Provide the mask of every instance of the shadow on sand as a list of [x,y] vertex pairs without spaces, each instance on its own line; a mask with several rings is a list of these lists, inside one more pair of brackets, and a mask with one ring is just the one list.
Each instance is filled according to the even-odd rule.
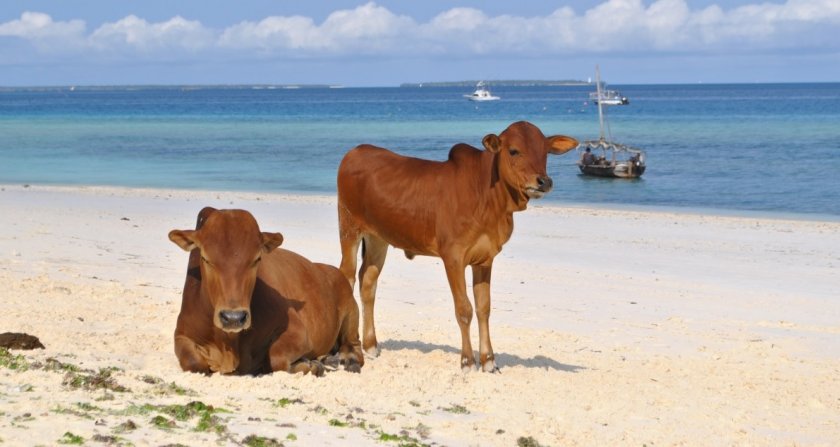
[[[502,368],[508,366],[523,366],[529,368],[545,368],[558,371],[575,372],[586,369],[582,366],[564,364],[544,356],[539,355],[531,358],[525,359],[515,355],[496,353],[496,362],[498,367]],[[417,350],[423,353],[429,353],[433,351],[439,350],[457,355],[460,355],[460,350],[450,346],[426,343],[417,341],[395,340],[387,340],[379,344],[380,348],[386,350],[401,350],[406,349],[413,350]]]

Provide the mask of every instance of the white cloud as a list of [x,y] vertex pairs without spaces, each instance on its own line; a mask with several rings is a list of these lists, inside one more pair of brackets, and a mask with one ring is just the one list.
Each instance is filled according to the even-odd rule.
[[84,37],[86,25],[83,20],[74,20],[63,22],[53,21],[52,17],[44,13],[27,11],[22,13],[21,18],[0,24],[0,36],[15,37],[29,41],[42,50],[48,50],[55,44],[62,46],[76,46],[80,44]]
[[353,8],[334,11],[320,24],[305,16],[272,16],[259,21],[245,21],[220,29],[211,29],[198,22],[177,16],[163,22],[152,23],[133,15],[100,26],[88,34],[83,20],[55,21],[45,13],[26,12],[18,19],[0,24],[0,35],[31,42],[44,52],[64,46],[82,52],[154,55],[158,52],[189,52],[212,58],[217,53],[235,48],[238,57],[284,55],[315,57],[339,55],[425,56],[434,55],[487,57],[528,55],[549,57],[555,55],[636,52],[654,53],[658,51],[706,54],[722,52],[805,48],[836,52],[840,46],[840,0],[788,0],[783,3],[771,3],[758,0],[753,4],[727,9],[718,5],[692,10],[686,0],[606,0],[589,10],[577,12],[565,6],[545,16],[527,17],[512,15],[490,16],[476,8],[453,8],[442,12],[427,22],[421,23],[371,2]]
[[408,17],[395,15],[390,11],[371,2],[352,10],[341,10],[331,13],[320,28],[336,39],[374,39],[394,37],[398,35],[407,28],[415,27],[415,22]]
[[175,49],[198,50],[212,46],[214,42],[214,33],[197,21],[190,21],[178,16],[174,17],[166,22],[150,23],[133,15],[130,15],[116,22],[103,24],[89,36],[89,40],[92,47],[99,49],[121,49],[128,47],[146,51],[164,48]]
[[429,28],[445,32],[470,32],[476,30],[480,30],[487,22],[488,18],[482,11],[472,8],[454,8],[440,14],[433,18],[429,24]]
[[310,51],[335,53],[345,51],[366,53],[395,50],[400,47],[400,39],[410,36],[416,24],[411,18],[394,14],[385,8],[371,2],[351,10],[339,10],[331,13],[321,25],[316,25],[310,18],[298,16],[284,17],[280,16],[270,17],[258,22],[242,22],[224,30],[219,39],[219,46],[237,48],[257,48],[263,50],[293,51],[306,52]]
[[239,48],[258,48],[264,50],[269,50],[273,48],[306,49],[324,49],[328,46],[327,42],[318,32],[317,27],[310,18],[299,16],[289,17],[269,17],[259,22],[243,22],[226,29],[219,38],[219,44],[224,47]]

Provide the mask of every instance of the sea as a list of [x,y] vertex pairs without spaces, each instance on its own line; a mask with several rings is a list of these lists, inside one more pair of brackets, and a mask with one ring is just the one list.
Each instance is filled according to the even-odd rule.
[[[499,101],[476,103],[462,97],[472,91],[471,87],[275,88],[263,86],[167,86],[0,88],[0,184],[95,185],[148,188],[247,191],[271,193],[335,194],[337,166],[347,150],[363,142],[378,145],[409,156],[445,161],[450,148],[459,141],[479,147],[485,134],[499,133],[512,123],[524,119],[537,125],[546,135],[563,134],[582,140],[599,137],[598,107],[587,101],[593,86],[491,86]],[[548,171],[556,187],[540,203],[587,207],[592,205],[634,209],[672,209],[704,213],[782,216],[840,220],[840,83],[787,84],[610,85],[629,99],[629,105],[607,107],[608,135],[615,141],[646,150],[647,171],[637,180],[585,177],[578,172],[576,152],[549,157]]]

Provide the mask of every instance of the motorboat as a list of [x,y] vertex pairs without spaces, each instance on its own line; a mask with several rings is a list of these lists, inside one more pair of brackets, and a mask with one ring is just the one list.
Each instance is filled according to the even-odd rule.
[[[629,100],[627,97],[622,95],[619,91],[606,89],[606,84],[601,83],[599,75],[596,72],[596,78],[597,90],[589,94],[590,101],[596,104],[601,104],[609,106],[616,105],[629,105]],[[598,71],[597,66],[595,71]],[[591,77],[590,82],[591,84]]]
[[475,91],[472,94],[462,95],[466,98],[472,101],[491,101],[501,99],[497,96],[493,96],[489,90],[482,81],[477,83]]
[[591,176],[621,178],[638,178],[644,173],[646,168],[644,151],[640,149],[615,142],[607,138],[607,129],[606,108],[610,105],[622,105],[626,103],[615,103],[605,94],[601,87],[599,68],[596,65],[596,93],[590,94],[590,98],[594,97],[598,108],[600,133],[598,140],[587,140],[580,143],[577,149],[580,155],[578,166],[582,174]]
[[594,92],[590,93],[590,101],[597,104],[610,105],[625,105],[629,104],[629,99],[616,90],[601,90],[601,92]]

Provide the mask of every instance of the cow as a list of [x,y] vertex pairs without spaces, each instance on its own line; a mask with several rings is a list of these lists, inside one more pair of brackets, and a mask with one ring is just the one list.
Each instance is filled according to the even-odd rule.
[[182,369],[189,372],[257,375],[277,371],[322,375],[325,369],[321,360],[344,365],[347,371],[359,372],[364,362],[358,334],[359,313],[352,289],[337,268],[328,265],[313,263],[296,253],[279,248],[284,239],[281,233],[261,232],[254,217],[245,210],[218,210],[208,207],[199,212],[195,230],[171,230],[169,239],[190,254],[181,307],[174,335],[175,352]]
[[533,124],[521,121],[512,124],[499,135],[489,134],[483,138],[484,151],[463,143],[451,147],[447,161],[440,162],[402,156],[383,148],[365,144],[353,148],[344,157],[337,172],[338,217],[342,260],[339,268],[354,288],[359,245],[362,245],[362,264],[358,274],[363,314],[363,349],[368,356],[375,357],[379,354],[373,315],[377,281],[383,267],[389,245],[403,250],[410,260],[417,255],[441,257],[454,301],[456,319],[461,331],[461,366],[464,371],[473,370],[475,362],[469,333],[473,310],[466,293],[465,268],[470,265],[480,340],[480,365],[484,372],[498,372],[489,335],[490,283],[493,260],[513,233],[513,212],[525,210],[530,200],[542,197],[552,189],[552,180],[546,173],[547,154],[563,154],[579,145],[575,139],[562,135],[547,137]]

